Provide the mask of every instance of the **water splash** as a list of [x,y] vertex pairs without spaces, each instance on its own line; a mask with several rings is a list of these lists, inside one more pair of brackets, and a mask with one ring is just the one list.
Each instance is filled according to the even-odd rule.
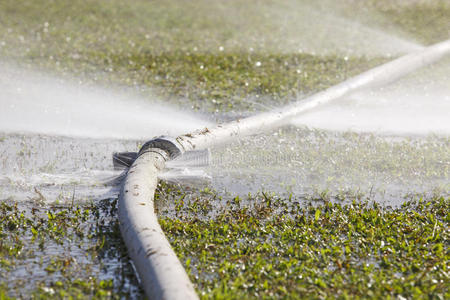
[[450,60],[443,60],[437,64],[421,70],[403,79],[384,87],[370,90],[362,90],[300,115],[293,123],[298,128],[288,128],[277,130],[271,134],[249,137],[223,148],[212,149],[213,161],[210,171],[213,186],[224,193],[238,194],[244,197],[249,192],[272,191],[278,194],[292,193],[296,196],[308,198],[324,198],[371,199],[391,205],[399,204],[408,199],[417,195],[429,197],[435,194],[448,195],[449,188],[450,134]]
[[198,185],[207,184],[211,181],[211,176],[206,172],[205,168],[209,166],[211,162],[211,154],[209,149],[204,150],[188,151],[182,155],[166,163],[166,169],[158,175],[159,178],[166,181],[174,183],[178,183]]
[[330,130],[362,132],[372,132],[380,134],[397,135],[421,135],[436,134],[445,136],[450,134],[450,91],[436,90],[421,94],[409,94],[401,91],[389,92],[379,90],[363,93],[354,94],[336,104],[332,104],[298,118],[294,123],[296,126],[303,125],[313,128],[320,128]]
[[77,203],[95,200],[112,198],[118,195],[118,188],[114,188],[105,184],[111,179],[121,173],[113,170],[111,156],[114,151],[124,151],[138,148],[138,141],[123,141],[103,139],[97,140],[89,138],[75,138],[58,136],[9,134],[0,133],[0,200],[7,199],[21,202],[26,201],[72,203]]

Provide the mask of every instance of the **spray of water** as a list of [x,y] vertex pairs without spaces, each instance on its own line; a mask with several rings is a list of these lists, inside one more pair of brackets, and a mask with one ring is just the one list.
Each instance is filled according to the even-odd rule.
[[56,135],[97,138],[146,139],[161,135],[176,135],[205,126],[208,122],[191,113],[183,112],[167,105],[162,105],[152,101],[141,99],[135,96],[121,92],[92,87],[84,87],[79,84],[58,79],[38,73],[26,72],[3,63],[0,67],[0,87],[2,91],[0,98],[2,108],[0,112],[0,130],[4,132],[23,132]]
[[369,90],[359,91],[329,104],[318,108],[297,118],[293,121],[293,125],[339,131],[369,132],[379,134],[408,135],[424,135],[435,134],[443,136],[450,136],[450,60],[446,59],[435,65],[419,71],[399,81],[383,87]]

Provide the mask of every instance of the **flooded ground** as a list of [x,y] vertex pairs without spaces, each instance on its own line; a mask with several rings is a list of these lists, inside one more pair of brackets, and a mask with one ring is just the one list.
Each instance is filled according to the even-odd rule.
[[[292,127],[288,127],[271,133],[242,139],[229,146],[212,148],[205,159],[205,154],[177,163],[168,163],[169,169],[160,175],[167,180],[200,189],[204,187],[214,190],[223,198],[259,193],[263,191],[285,196],[290,194],[307,199],[321,195],[332,198],[351,195],[370,199],[386,205],[398,205],[410,197],[420,195],[446,194],[449,189],[450,140],[446,137],[432,136],[401,137],[345,132],[341,133]],[[3,134],[0,141],[0,152],[4,158],[2,162],[0,198],[12,201],[32,200],[41,203],[81,204],[117,197],[119,188],[112,181],[123,172],[112,167],[112,153],[123,151],[137,151],[141,141],[100,140],[38,135]],[[199,159],[202,164],[191,164]],[[210,162],[207,166],[203,164],[203,160]]]
[[2,134],[0,141],[0,151],[2,159],[0,171],[0,214],[3,221],[0,230],[0,278],[1,286],[8,289],[8,296],[26,299],[43,294],[49,296],[64,297],[64,291],[69,295],[81,297],[100,295],[111,297],[126,297],[139,295],[141,291],[126,253],[119,231],[115,209],[115,203],[118,193],[118,188],[104,184],[119,173],[113,170],[111,155],[113,149],[126,149],[132,146],[136,148],[136,142],[124,142],[109,140],[98,140],[37,135],[24,135]]
[[3,199],[0,204],[0,214],[3,220],[0,229],[2,240],[0,244],[0,281],[1,295],[21,299],[48,297],[64,298],[69,296],[80,298],[90,297],[99,298],[135,298],[143,294],[134,273],[134,269],[127,255],[121,237],[114,209],[116,198],[101,200],[91,199],[91,203],[75,204],[77,203],[45,204],[39,203],[35,198],[18,201]]
[[2,188],[0,194],[2,198],[12,201],[21,201],[25,199],[35,199],[42,203],[72,203],[80,204],[94,200],[100,200],[117,196],[118,190],[104,185],[105,183],[120,173],[112,169],[112,153],[117,149],[126,150],[132,147],[137,148],[137,142],[112,140],[101,140],[61,137],[38,135],[3,134],[0,143],[0,152],[2,156],[1,180]]
[[232,194],[244,195],[264,191],[286,196],[290,194],[306,198],[324,196],[328,198],[347,198],[351,195],[388,205],[395,206],[412,196],[449,192],[449,167],[450,155],[448,151],[450,143],[447,137],[408,137],[384,136],[346,132],[342,133],[294,128],[287,128],[273,133],[249,138],[224,149],[212,150],[212,166],[211,170],[213,185],[218,190],[224,190]]

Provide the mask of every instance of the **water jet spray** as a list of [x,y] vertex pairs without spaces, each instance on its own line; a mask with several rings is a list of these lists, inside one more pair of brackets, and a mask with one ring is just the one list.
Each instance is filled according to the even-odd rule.
[[115,165],[129,167],[121,191],[119,199],[119,218],[121,231],[131,257],[136,268],[147,296],[153,299],[198,299],[195,291],[187,276],[160,227],[158,223],[157,217],[154,213],[153,200],[158,175],[164,168],[166,161],[171,160],[188,151],[205,149],[211,146],[228,142],[237,138],[256,134],[288,124],[293,117],[360,89],[382,85],[394,81],[419,68],[430,64],[438,60],[450,52],[450,39],[424,49],[404,56],[372,69],[316,94],[285,107],[246,118],[219,125],[213,128],[206,128],[187,134],[181,135],[176,138],[162,136],[151,140],[144,144],[139,153],[118,153],[114,154]]

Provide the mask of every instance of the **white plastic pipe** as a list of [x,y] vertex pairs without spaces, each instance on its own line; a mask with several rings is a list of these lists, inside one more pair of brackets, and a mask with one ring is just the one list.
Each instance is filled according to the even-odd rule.
[[157,217],[154,212],[153,199],[157,183],[157,175],[164,167],[165,161],[175,157],[180,153],[190,150],[207,148],[213,145],[227,142],[235,138],[259,133],[288,123],[291,118],[301,113],[345,95],[358,89],[370,87],[393,81],[419,68],[434,62],[450,52],[450,40],[425,48],[424,50],[407,55],[368,71],[305,99],[280,109],[224,124],[210,129],[204,129],[193,133],[180,136],[175,139],[163,137],[149,141],[143,148],[129,170],[121,191],[119,199],[119,217],[121,232],[137,271],[147,296],[152,299],[199,299],[182,266],[164,235],[157,221]]
[[239,136],[240,137],[256,134],[274,128],[287,124],[292,118],[304,112],[360,89],[373,87],[392,82],[413,71],[437,61],[446,55],[450,53],[450,39],[449,40],[427,47],[422,50],[406,55],[365,72],[316,94],[287,106],[240,120],[233,121],[225,124],[184,135],[178,137],[177,140],[182,150],[203,149],[215,145],[228,142]]
[[139,275],[140,280],[147,296],[151,299],[176,299],[182,300],[199,299],[184,269],[166,238],[158,222],[153,203],[155,190],[157,186],[157,175],[164,168],[165,162],[169,157],[168,153],[164,150],[156,148],[150,148],[137,158],[130,168],[121,190],[118,205],[120,229],[130,256]]

